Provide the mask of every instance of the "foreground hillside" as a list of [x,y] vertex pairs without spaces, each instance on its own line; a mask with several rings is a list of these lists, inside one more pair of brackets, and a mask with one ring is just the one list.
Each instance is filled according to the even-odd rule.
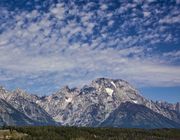
[[43,126],[39,127],[26,127],[8,128],[9,130],[18,132],[20,134],[25,134],[23,135],[25,136],[18,139],[25,140],[179,140],[180,138],[180,129],[156,129],[152,130],[138,129],[132,129],[112,128],[90,128],[80,127],[82,128],[74,127],[56,127]]

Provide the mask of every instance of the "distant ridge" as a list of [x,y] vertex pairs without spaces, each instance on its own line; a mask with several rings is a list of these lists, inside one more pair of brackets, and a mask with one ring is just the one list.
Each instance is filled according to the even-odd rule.
[[[113,127],[142,128],[180,128],[180,119],[179,102],[175,105],[167,103],[154,102],[145,98],[139,94],[138,90],[136,89],[126,81],[119,79],[98,78],[94,80],[88,85],[86,85],[81,88],[75,88],[71,89],[67,86],[53,94],[42,98],[34,95],[29,94],[20,89],[16,90],[12,92],[8,92],[2,87],[0,87],[0,105],[1,103],[0,124],[1,126],[5,124],[10,125],[53,125],[76,126],[101,127],[105,127],[109,126]],[[19,124],[18,119],[24,120]],[[4,112],[9,115],[4,115],[3,111]],[[9,113],[10,107],[13,112],[11,110]],[[18,118],[15,116],[19,116]]]

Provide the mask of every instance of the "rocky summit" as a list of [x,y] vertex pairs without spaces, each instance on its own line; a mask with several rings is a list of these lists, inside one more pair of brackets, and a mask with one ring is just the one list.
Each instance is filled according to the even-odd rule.
[[51,95],[43,97],[39,97],[35,95],[29,94],[22,90],[18,89],[12,92],[6,90],[2,87],[0,87],[0,125],[52,125],[75,126],[102,127],[114,127],[149,128],[180,128],[180,107],[179,103],[174,104],[163,102],[149,100],[145,98],[131,85],[127,82],[123,80],[118,79],[98,78],[90,83],[89,85],[85,85],[80,88],[70,88],[66,86],[55,93]]

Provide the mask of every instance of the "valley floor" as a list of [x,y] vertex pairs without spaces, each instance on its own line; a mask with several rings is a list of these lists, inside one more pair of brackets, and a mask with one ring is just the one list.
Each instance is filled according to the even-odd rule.
[[157,129],[151,130],[139,129],[135,129],[115,128],[91,128],[79,127],[81,128],[73,127],[56,127],[46,126],[42,126],[40,127],[10,127],[5,129],[7,130],[0,130],[0,140],[10,139],[13,140],[180,140],[180,129]]
[[19,132],[18,132],[14,129],[2,129],[4,130],[0,130],[0,140],[7,140],[11,139],[9,140],[14,139],[22,139],[26,137],[27,135],[27,134]]

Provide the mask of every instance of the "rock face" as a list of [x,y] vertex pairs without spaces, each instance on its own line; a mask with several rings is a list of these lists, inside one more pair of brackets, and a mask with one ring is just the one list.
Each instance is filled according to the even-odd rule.
[[36,96],[30,95],[21,90],[17,90],[12,93],[14,94],[10,94],[9,97],[8,95],[6,100],[8,101],[9,105],[10,104],[16,109],[24,114],[29,118],[36,122],[36,125],[52,125],[56,123],[54,121],[51,117],[44,109],[34,102],[35,100],[36,102]]
[[179,125],[173,121],[172,121],[165,117],[157,113],[142,105],[135,104],[128,102],[124,103],[122,103],[117,109],[113,111],[105,121],[101,123],[101,127],[119,127],[138,128],[162,128],[165,126],[168,128],[179,127]]
[[6,98],[9,94],[2,85],[1,87],[0,85],[0,98],[2,99],[6,99]]
[[[46,111],[33,101],[33,100],[35,96],[31,95],[30,95],[19,89],[11,93],[8,92],[4,90],[3,89],[3,93],[1,92],[0,93],[2,95],[5,93],[4,96],[2,96],[1,101],[3,109],[3,110],[7,110],[5,114],[6,117],[2,117],[4,118],[4,123],[2,124],[10,125],[55,125],[56,123]],[[0,116],[4,116],[3,113]],[[11,110],[14,112],[13,114],[11,113],[12,111]],[[11,109],[9,111],[9,107]],[[4,103],[4,108],[3,106]],[[8,118],[10,119],[7,119]],[[0,123],[1,124],[3,123]]]
[[25,116],[25,115],[14,108],[12,106],[2,99],[0,99],[0,126],[7,125],[16,125],[20,126],[28,124],[33,125],[34,123],[34,121]]
[[179,114],[180,112],[180,103],[179,102],[174,104],[166,102],[158,101],[156,103],[163,108],[165,108],[169,110],[173,110],[178,112]]
[[180,112],[180,102],[176,103],[175,111],[176,110],[179,114]]
[[[156,102],[151,101],[146,99],[140,95],[138,91],[127,82],[122,80],[116,80],[104,78],[98,78],[90,83],[89,85],[86,85],[81,88],[75,88],[71,89],[67,86],[66,86],[57,92],[51,95],[43,97],[39,97],[34,95],[29,94],[19,89],[12,93],[8,92],[1,88],[0,93],[0,98],[6,101],[17,110],[38,124],[43,125],[55,125],[55,122],[62,124],[60,125],[77,126],[87,126],[92,127],[105,126],[111,124],[115,127],[145,127],[149,128],[172,127],[176,128],[176,127],[180,126],[180,121],[179,104],[175,105],[172,110],[171,106],[166,107]],[[122,122],[129,119],[130,119],[131,124],[128,124],[128,121],[122,124]],[[124,113],[123,117],[120,116]]]
[[47,97],[42,100],[37,101],[57,122],[59,122],[64,125],[89,126],[93,126],[97,125],[107,118],[110,113],[115,109],[123,102],[129,101],[138,103],[142,103],[144,102],[144,98],[140,96],[136,90],[126,82],[122,80],[114,80],[102,78],[92,81],[91,85],[86,85],[80,89],[72,89],[72,90],[67,87],[64,88],[55,94],[51,95]]
[[87,126],[99,126],[101,122],[107,119],[111,112],[112,112],[122,104],[122,103],[129,102],[136,104],[142,105],[159,114],[165,117],[178,123],[180,122],[180,118],[178,113],[173,111],[166,108],[163,108],[159,105],[152,101],[146,99],[141,96],[136,89],[131,86],[130,84],[125,81],[121,80],[117,80],[102,78],[100,78],[93,81],[90,85],[86,85],[80,89],[69,89],[67,86],[55,94],[48,96],[43,99],[38,100],[38,104],[43,108],[58,122],[64,125]]

